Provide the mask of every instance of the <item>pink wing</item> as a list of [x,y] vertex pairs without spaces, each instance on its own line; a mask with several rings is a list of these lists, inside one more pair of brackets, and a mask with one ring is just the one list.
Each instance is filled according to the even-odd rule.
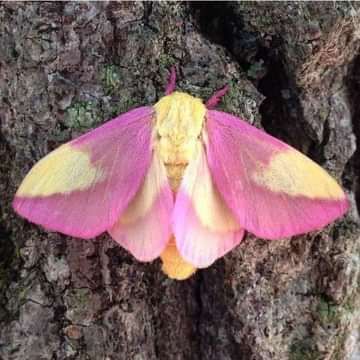
[[250,125],[236,117],[222,112],[208,110],[207,115],[207,156],[211,173],[218,189],[226,203],[236,216],[240,225],[257,236],[269,239],[273,239],[295,235],[321,228],[345,213],[348,208],[348,202],[344,193],[337,183],[323,169],[308,158],[296,150]]
[[178,249],[182,257],[193,265],[200,268],[206,267],[210,265],[217,259],[225,254],[241,242],[244,234],[244,230],[239,225],[230,210],[229,210],[216,189],[211,178],[203,146],[199,143],[196,155],[194,159],[188,166],[185,172],[179,192],[177,193],[175,207],[172,220],[174,232]]
[[160,255],[165,248],[171,236],[170,219],[173,208],[173,195],[167,179],[166,170],[155,149],[153,159],[143,184],[141,188],[131,202],[125,212],[122,213],[119,219],[116,223],[109,231],[112,238],[134,255],[139,261],[151,261],[160,256]]
[[13,206],[17,213],[35,223],[42,225],[46,228],[81,238],[91,238],[110,228],[116,221],[140,188],[151,162],[151,141],[153,110],[151,107],[141,107],[119,116],[106,124],[58,148],[37,163],[28,174],[21,185],[14,199]]

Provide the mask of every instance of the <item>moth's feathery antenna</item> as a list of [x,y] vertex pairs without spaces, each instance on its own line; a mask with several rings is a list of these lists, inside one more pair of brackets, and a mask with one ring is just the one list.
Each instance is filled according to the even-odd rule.
[[226,85],[221,89],[219,90],[213,95],[212,95],[210,99],[208,99],[205,105],[208,109],[211,109],[217,106],[217,105],[221,100],[221,99],[228,91],[230,86]]
[[169,77],[167,86],[165,91],[165,95],[169,95],[170,94],[175,90],[176,84],[176,67],[172,65],[170,75]]

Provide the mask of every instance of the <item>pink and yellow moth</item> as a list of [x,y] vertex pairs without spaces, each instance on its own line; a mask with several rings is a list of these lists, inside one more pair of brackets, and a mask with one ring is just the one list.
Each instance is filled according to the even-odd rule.
[[175,72],[173,68],[165,96],[154,105],[136,108],[61,146],[39,161],[26,176],[16,193],[13,205],[16,212],[30,221],[52,230],[83,239],[89,239],[107,231],[113,239],[140,261],[151,261],[161,256],[164,271],[170,278],[185,279],[191,276],[197,268],[206,268],[239,244],[246,230],[264,239],[276,239],[304,233],[324,227],[347,211],[349,204],[343,190],[327,172],[300,152],[233,115],[213,109],[225,93],[225,87],[204,104],[202,100],[185,93],[175,91]]

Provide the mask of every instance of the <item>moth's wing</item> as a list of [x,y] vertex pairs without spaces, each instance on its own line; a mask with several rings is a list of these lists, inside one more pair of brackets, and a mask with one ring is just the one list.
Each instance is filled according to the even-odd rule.
[[222,256],[229,251],[239,243],[243,237],[244,232],[223,200],[213,183],[209,170],[205,152],[203,145],[199,141],[194,158],[187,167],[178,193],[177,193],[174,211],[172,220],[174,232],[178,249],[182,257],[195,266],[201,268],[209,266],[218,258]]
[[168,182],[165,168],[155,150],[150,168],[140,189],[127,208],[121,215],[117,222],[109,231],[112,238],[134,255],[134,257],[141,261],[150,261],[160,256],[160,255],[165,248],[171,236],[170,220],[173,207],[173,195]]
[[221,112],[208,110],[207,115],[207,157],[211,174],[219,191],[226,203],[235,215],[239,223],[247,230],[262,238],[273,239],[295,235],[321,228],[345,213],[348,208],[348,201],[342,189],[330,175],[318,165],[298,151],[234,116]]
[[110,228],[116,221],[140,188],[151,162],[151,140],[153,111],[152,107],[142,107],[130,111],[120,116],[68,143],[61,146],[39,161],[26,176],[18,190],[14,199],[13,206],[17,213],[30,221],[41,225],[48,229],[57,231],[70,235],[82,238],[91,238]]

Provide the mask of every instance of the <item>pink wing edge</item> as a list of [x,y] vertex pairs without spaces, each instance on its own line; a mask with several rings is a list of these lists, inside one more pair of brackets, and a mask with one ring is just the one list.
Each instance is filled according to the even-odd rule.
[[198,186],[202,186],[204,181],[212,181],[208,167],[204,149],[202,146],[199,158],[194,160],[194,162],[189,164],[185,172],[182,184],[177,194],[172,219],[172,225],[178,249],[182,257],[193,265],[199,268],[204,268],[209,266],[219,258],[223,256],[239,244],[243,238],[245,233],[244,229],[219,230],[211,229],[203,224],[201,222],[197,215],[192,202],[197,200],[201,201],[201,199],[191,199],[184,187],[185,182],[192,183],[194,187]]
[[[112,238],[131,253],[137,260],[145,262],[154,260],[163,252],[170,238],[172,231],[170,221],[174,205],[173,194],[166,175],[166,171],[157,154],[154,152],[151,166],[146,179],[150,184],[151,191],[154,196],[153,204],[142,215],[141,210],[136,212],[137,216],[135,220],[125,224],[120,221],[116,223],[108,231]],[[141,189],[138,195],[140,199],[134,199],[135,203],[140,200],[141,207],[145,202]]]
[[233,232],[216,232],[212,231],[201,224],[193,208],[191,201],[187,195],[180,191],[177,195],[176,203],[172,219],[174,233],[178,249],[182,257],[187,261],[198,268],[204,268],[208,267],[218,259],[222,257],[238,245],[243,239],[245,232],[244,228]]
[[[151,150],[150,146],[153,111],[153,107],[141,107],[132,110],[113,119],[101,126],[68,143],[75,148],[90,152],[91,163],[100,164],[111,172],[106,179],[90,189],[79,191],[73,191],[69,193],[35,197],[15,196],[13,203],[14,210],[21,216],[34,223],[41,225],[48,230],[61,232],[67,235],[88,239],[92,238],[111,228],[136,194],[142,183],[151,161]],[[119,180],[114,174],[114,168],[123,168],[127,173]],[[113,162],[110,158],[114,156],[119,156]],[[118,146],[114,145],[116,140],[120,142]],[[102,199],[101,194],[106,194]]]
[[[234,189],[235,179],[243,180],[246,175],[240,173],[241,165],[233,149],[237,146],[241,150],[241,143],[250,138],[258,139],[280,150],[289,149],[288,145],[247,123],[242,119],[226,113],[214,110],[207,110],[207,131],[208,135],[207,154],[210,171],[217,187],[227,205],[232,211],[243,228],[261,238],[272,240],[302,234],[322,228],[346,213],[349,207],[349,201],[344,193],[344,200],[315,200],[300,196],[291,199],[292,205],[286,195],[280,193],[276,194],[253,184],[244,195]],[[234,143],[227,146],[229,138],[224,137],[224,131],[230,133]],[[226,156],[219,155],[219,149],[226,147]],[[304,216],[303,209],[309,209],[309,214]],[[290,215],[289,212],[293,212],[299,215],[299,218],[294,217],[294,214]],[[255,148],[251,155],[257,156]],[[264,162],[270,161],[268,156]],[[231,173],[230,178],[225,175]]]

